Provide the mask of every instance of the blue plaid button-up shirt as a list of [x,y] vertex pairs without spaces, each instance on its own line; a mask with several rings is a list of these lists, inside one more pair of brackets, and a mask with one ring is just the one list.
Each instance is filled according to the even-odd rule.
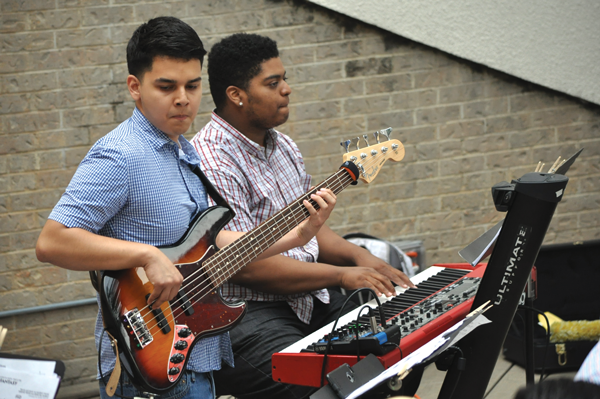
[[[201,157],[201,169],[234,210],[236,216],[224,229],[235,231],[250,231],[309,190],[312,177],[306,173],[301,153],[295,143],[287,136],[272,129],[268,135],[265,149],[253,142],[219,116],[213,111],[210,122],[190,141]],[[228,282],[223,285],[223,295],[226,299],[233,300],[241,299],[253,301],[286,301],[299,318],[306,324],[310,323],[314,306],[314,297],[324,303],[329,303],[329,292],[325,289],[291,295],[281,295],[262,292]],[[297,260],[307,262],[316,262],[319,254],[318,241],[313,237],[305,246],[294,248],[281,254]]]
[[[208,207],[206,192],[198,177],[190,169],[190,165],[198,165],[201,159],[189,142],[180,136],[178,145],[150,123],[136,107],[131,117],[98,141],[83,159],[65,192],[48,217],[70,228],[77,227],[105,236],[157,246],[173,244],[186,232],[193,217]],[[193,349],[187,368],[197,372],[206,372],[220,369],[222,359],[233,366],[233,357],[229,335],[225,334],[200,340]],[[106,334],[102,342],[102,372],[106,373],[114,368],[115,357]],[[96,348],[100,346],[103,322],[99,311],[95,327]]]

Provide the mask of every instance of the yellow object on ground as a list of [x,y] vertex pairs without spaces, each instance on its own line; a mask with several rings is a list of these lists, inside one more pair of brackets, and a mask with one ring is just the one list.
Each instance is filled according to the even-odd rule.
[[[544,312],[544,314],[548,319],[549,324],[551,325],[556,322],[563,322],[563,320],[559,317],[547,311],[548,312]],[[538,314],[538,320],[540,325],[547,331],[548,331],[548,325],[546,322],[546,318],[540,314]]]
[[588,341],[598,341],[600,338],[600,320],[594,320],[592,321],[584,320],[578,321],[565,321],[551,323],[551,331],[550,342]]

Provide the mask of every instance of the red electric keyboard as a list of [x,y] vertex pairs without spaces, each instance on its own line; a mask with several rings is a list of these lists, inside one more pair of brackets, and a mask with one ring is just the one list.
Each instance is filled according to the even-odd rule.
[[[431,266],[411,279],[417,288],[404,289],[396,286],[397,296],[392,298],[379,298],[387,326],[395,324],[399,326],[402,337],[399,345],[402,352],[402,356],[406,356],[465,317],[469,312],[480,280],[485,270],[486,264],[480,264],[473,268],[468,264],[443,264]],[[314,348],[323,343],[326,335],[331,333],[333,322],[281,351],[272,355],[272,376],[275,381],[292,384],[316,387],[321,387],[321,372],[323,361],[323,354],[315,353]],[[348,330],[347,325],[368,324],[368,318],[361,313],[361,317],[357,319],[361,306],[341,317],[337,324],[339,335]],[[326,374],[344,364],[354,365],[357,361],[357,355],[345,355],[328,353]],[[377,357],[386,369],[401,360],[400,350],[396,348]],[[378,322],[382,324],[379,318],[380,311],[376,300],[371,300],[367,305],[376,310]]]

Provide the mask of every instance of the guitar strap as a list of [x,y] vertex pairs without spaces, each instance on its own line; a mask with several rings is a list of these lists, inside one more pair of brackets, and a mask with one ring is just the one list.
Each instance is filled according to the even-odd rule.
[[110,338],[111,344],[114,349],[116,355],[116,359],[115,366],[112,371],[109,380],[106,385],[105,390],[108,396],[110,397],[114,396],[121,374],[121,364],[120,362],[117,341],[107,330],[106,333]]
[[214,201],[217,205],[229,209],[232,214],[232,218],[235,217],[235,213],[231,207],[228,203],[220,194],[214,186],[197,165],[194,165],[191,169],[200,179],[204,186],[207,193]]

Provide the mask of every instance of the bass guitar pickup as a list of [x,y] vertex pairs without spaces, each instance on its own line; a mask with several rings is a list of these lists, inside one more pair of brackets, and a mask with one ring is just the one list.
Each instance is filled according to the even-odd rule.
[[[160,307],[156,307],[158,308],[151,308],[151,310],[155,318],[157,326],[161,329],[161,331],[165,334],[170,333],[171,329]],[[150,297],[150,293],[146,295],[146,300]]]

